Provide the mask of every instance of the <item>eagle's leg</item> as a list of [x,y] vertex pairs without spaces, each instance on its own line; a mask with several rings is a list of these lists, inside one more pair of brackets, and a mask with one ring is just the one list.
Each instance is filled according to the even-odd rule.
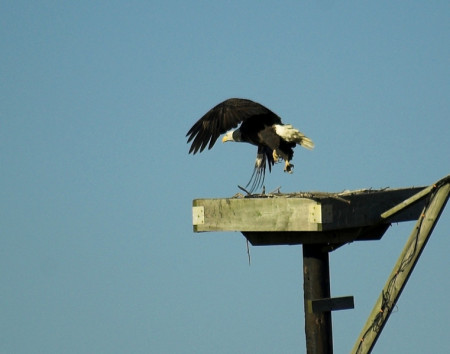
[[286,159],[285,164],[284,172],[291,173],[289,174],[293,173],[292,168],[295,166],[292,164],[287,160]]
[[280,158],[276,151],[276,149],[274,149],[273,152],[273,158],[275,162],[278,162]]

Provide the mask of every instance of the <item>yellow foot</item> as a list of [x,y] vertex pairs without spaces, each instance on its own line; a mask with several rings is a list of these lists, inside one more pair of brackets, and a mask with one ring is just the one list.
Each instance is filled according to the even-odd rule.
[[278,161],[280,158],[276,151],[277,150],[273,150],[273,158],[275,162],[279,162]]
[[284,172],[291,173],[289,174],[293,173],[292,169],[294,166],[292,163],[291,165],[289,161],[285,161],[285,165]]

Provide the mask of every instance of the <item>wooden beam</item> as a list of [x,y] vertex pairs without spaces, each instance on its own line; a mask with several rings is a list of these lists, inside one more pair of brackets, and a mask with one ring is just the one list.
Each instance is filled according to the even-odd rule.
[[429,194],[435,187],[436,189],[436,185],[432,185],[422,190],[411,197],[400,203],[394,207],[383,213],[381,216],[384,220],[398,213]]
[[319,313],[329,311],[333,311],[349,309],[354,309],[354,296],[347,296],[345,297],[337,297],[321,299],[314,300],[310,300],[308,304],[308,310],[315,313]]
[[313,232],[242,232],[249,242],[254,246],[284,245],[307,244],[319,244],[331,246],[331,250],[336,248],[342,245],[356,240],[361,241],[366,240],[380,240],[389,226],[389,224],[377,224],[379,225],[357,228],[331,231]]
[[428,240],[437,221],[447,202],[450,191],[450,182],[447,177],[447,181],[435,188],[438,189],[432,194],[429,204],[424,209],[423,213],[419,218],[384,287],[376,303],[353,348],[351,353],[358,354],[371,352],[377,340],[400,296]]

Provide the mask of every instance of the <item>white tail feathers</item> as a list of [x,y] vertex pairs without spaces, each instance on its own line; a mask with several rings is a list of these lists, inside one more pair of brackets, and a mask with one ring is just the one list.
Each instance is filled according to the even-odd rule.
[[291,125],[287,124],[288,125],[274,125],[275,130],[278,135],[288,142],[294,142],[308,149],[313,149],[314,145],[313,141]]
[[299,144],[304,147],[310,150],[312,150],[314,147],[315,146],[313,141],[309,138],[305,136],[304,135]]

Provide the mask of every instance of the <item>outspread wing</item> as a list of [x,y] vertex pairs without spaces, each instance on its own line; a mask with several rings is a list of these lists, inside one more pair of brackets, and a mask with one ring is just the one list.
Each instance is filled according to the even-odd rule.
[[189,153],[193,153],[202,152],[208,145],[208,149],[211,149],[220,135],[237,126],[242,122],[250,118],[255,116],[273,114],[269,109],[258,103],[247,99],[231,98],[215,106],[209,111],[193,125],[186,135],[188,138],[188,143],[192,141]]

